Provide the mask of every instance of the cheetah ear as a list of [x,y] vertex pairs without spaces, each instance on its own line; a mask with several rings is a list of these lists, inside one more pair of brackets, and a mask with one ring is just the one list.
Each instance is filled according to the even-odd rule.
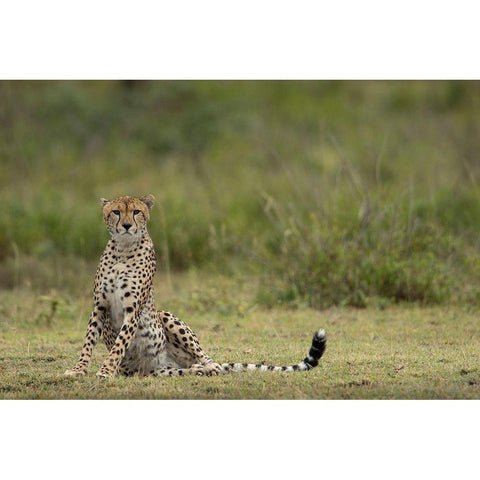
[[104,198],[100,198],[100,202],[102,205],[102,207],[105,207],[106,204],[109,203],[109,200],[108,200]]
[[141,201],[146,204],[150,212],[155,202],[155,197],[151,194],[149,194],[145,196],[140,198],[140,202]]

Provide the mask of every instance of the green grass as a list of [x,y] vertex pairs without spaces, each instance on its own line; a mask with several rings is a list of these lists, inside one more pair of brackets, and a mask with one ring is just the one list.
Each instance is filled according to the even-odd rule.
[[478,324],[478,311],[459,307],[437,307],[423,308],[405,305],[383,309],[373,308],[362,310],[347,308],[333,308],[323,311],[304,308],[295,310],[265,309],[253,302],[252,281],[191,274],[174,279],[172,288],[168,287],[164,277],[157,280],[157,303],[179,314],[194,328],[206,350],[218,361],[245,361],[289,364],[304,358],[314,331],[321,326],[327,330],[328,346],[318,368],[312,371],[292,374],[248,372],[209,378],[130,378],[118,377],[104,381],[94,376],[107,352],[102,342],[95,350],[92,367],[88,376],[80,378],[63,377],[63,372],[74,364],[80,351],[90,306],[89,297],[73,298],[53,292],[45,297],[26,290],[1,293],[0,355],[0,397],[6,399],[454,399],[480,398],[480,328]]

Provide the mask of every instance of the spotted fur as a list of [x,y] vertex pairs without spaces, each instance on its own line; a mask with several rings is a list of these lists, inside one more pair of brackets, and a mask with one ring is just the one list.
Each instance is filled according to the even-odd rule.
[[308,370],[316,366],[325,349],[326,341],[325,330],[320,330],[315,333],[309,353],[303,361],[297,364],[283,367],[240,363],[215,363],[203,350],[196,335],[187,324],[168,312],[155,310],[153,280],[156,269],[156,257],[152,241],[147,231],[147,222],[155,200],[152,194],[140,198],[123,196],[111,201],[101,199],[104,220],[111,237],[101,257],[94,281],[94,307],[89,319],[85,339],[79,359],[73,369],[65,371],[65,375],[75,376],[84,375],[89,367],[93,350],[102,334],[109,353],[97,374],[101,377],[110,377],[118,373],[125,375],[213,375],[235,371],[248,370],[297,371]]

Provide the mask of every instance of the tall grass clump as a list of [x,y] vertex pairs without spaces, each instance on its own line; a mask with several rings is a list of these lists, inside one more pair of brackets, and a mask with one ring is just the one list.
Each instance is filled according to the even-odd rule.
[[290,210],[270,199],[269,204],[275,203],[275,208],[270,208],[268,216],[277,234],[271,242],[271,248],[263,251],[266,273],[258,295],[258,300],[266,306],[283,305],[295,306],[306,305],[315,308],[324,308],[334,305],[364,307],[373,304],[383,306],[390,303],[413,302],[424,304],[435,304],[445,302],[450,298],[461,256],[458,242],[431,220],[422,220],[415,214],[410,201],[404,202],[382,203],[382,210],[376,210],[364,205],[359,208],[343,206],[341,215],[330,215],[321,210]]

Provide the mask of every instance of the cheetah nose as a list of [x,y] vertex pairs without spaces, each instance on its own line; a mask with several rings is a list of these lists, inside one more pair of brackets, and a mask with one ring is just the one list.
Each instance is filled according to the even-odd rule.
[[126,223],[122,224],[123,228],[125,228],[128,232],[129,228],[133,225],[129,223]]

